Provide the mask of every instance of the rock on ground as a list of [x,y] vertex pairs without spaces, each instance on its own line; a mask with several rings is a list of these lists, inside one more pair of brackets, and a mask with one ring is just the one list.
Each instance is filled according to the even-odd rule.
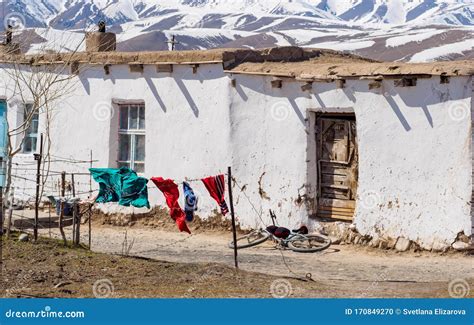
[[410,247],[411,241],[403,237],[399,237],[396,243],[395,248],[398,251],[402,252],[407,251]]

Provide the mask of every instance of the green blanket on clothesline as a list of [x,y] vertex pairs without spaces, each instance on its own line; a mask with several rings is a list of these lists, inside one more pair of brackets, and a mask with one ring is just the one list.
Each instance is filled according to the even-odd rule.
[[96,200],[97,203],[117,202],[123,206],[133,206],[139,208],[145,207],[150,208],[147,187],[148,179],[138,176],[133,170],[123,167],[119,169],[109,168],[90,168],[89,170],[94,180],[99,183],[99,194]]

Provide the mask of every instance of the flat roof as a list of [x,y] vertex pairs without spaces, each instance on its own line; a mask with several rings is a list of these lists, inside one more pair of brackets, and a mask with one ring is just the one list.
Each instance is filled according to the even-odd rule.
[[245,74],[259,74],[313,80],[320,79],[339,79],[355,77],[359,78],[364,77],[376,79],[376,77],[399,77],[405,75],[430,76],[470,76],[474,74],[474,60],[454,61],[448,61],[428,63],[374,62],[370,63],[358,62],[336,62],[328,63],[313,59],[302,62],[267,62],[261,63],[245,62],[229,70],[230,73]]
[[70,64],[74,63],[108,65],[133,64],[222,64],[226,72],[261,75],[268,75],[306,79],[329,79],[359,77],[411,75],[428,75],[469,76],[474,74],[474,60],[444,61],[426,63],[379,62],[348,53],[325,49],[303,48],[289,46],[261,49],[223,49],[180,51],[128,52],[93,52],[59,53],[35,55],[16,55],[0,54],[0,63],[13,63],[37,65],[60,64]]

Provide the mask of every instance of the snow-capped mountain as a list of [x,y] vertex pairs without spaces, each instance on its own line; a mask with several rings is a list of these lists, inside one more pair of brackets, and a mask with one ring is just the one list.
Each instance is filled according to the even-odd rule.
[[106,20],[109,29],[117,33],[119,49],[127,51],[140,50],[166,50],[169,46],[169,40],[174,36],[177,42],[176,49],[201,49],[217,47],[263,47],[281,45],[295,45],[311,47],[323,47],[357,52],[362,55],[384,60],[411,60],[418,61],[442,59],[453,59],[473,56],[474,0],[169,0],[12,0],[2,2],[4,21],[34,29],[36,36],[29,51],[33,51],[46,48],[52,50],[66,50],[72,48],[72,44],[59,44],[66,38],[76,40],[82,31],[92,29],[99,20]]
[[44,27],[48,25],[56,28],[78,26],[88,21],[104,18],[111,24],[118,24],[161,15],[172,11],[176,12],[205,11],[210,14],[215,13],[248,13],[256,15],[270,15],[299,16],[332,19],[338,19],[343,21],[361,23],[381,23],[400,24],[413,22],[418,23],[424,22],[440,24],[459,25],[474,25],[474,0],[39,0],[5,0],[1,2],[5,13],[18,13],[24,15],[27,25],[37,27]]

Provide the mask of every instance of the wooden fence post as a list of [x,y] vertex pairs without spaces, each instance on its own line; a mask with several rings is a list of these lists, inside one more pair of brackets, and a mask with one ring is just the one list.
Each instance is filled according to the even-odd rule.
[[10,236],[11,229],[12,223],[13,205],[14,195],[14,187],[11,187],[10,196],[10,202],[8,212],[7,226],[6,233],[6,237],[9,238]]
[[73,203],[72,210],[73,208],[72,225],[72,240],[74,246],[76,242],[75,236],[76,234],[76,220],[75,201],[75,190],[74,173],[72,173],[71,176],[71,185],[72,191]]
[[67,240],[64,232],[63,225],[64,214],[65,200],[65,189],[66,173],[63,171],[61,174],[61,193],[60,206],[59,225],[60,232],[65,245],[67,245]]
[[40,139],[40,150],[39,154],[35,154],[34,156],[37,163],[36,184],[35,208],[34,234],[34,241],[37,241],[38,237],[39,217],[39,210],[40,196],[39,198],[40,191],[41,173],[40,175],[41,169],[42,158],[43,152],[43,135],[41,132]]

